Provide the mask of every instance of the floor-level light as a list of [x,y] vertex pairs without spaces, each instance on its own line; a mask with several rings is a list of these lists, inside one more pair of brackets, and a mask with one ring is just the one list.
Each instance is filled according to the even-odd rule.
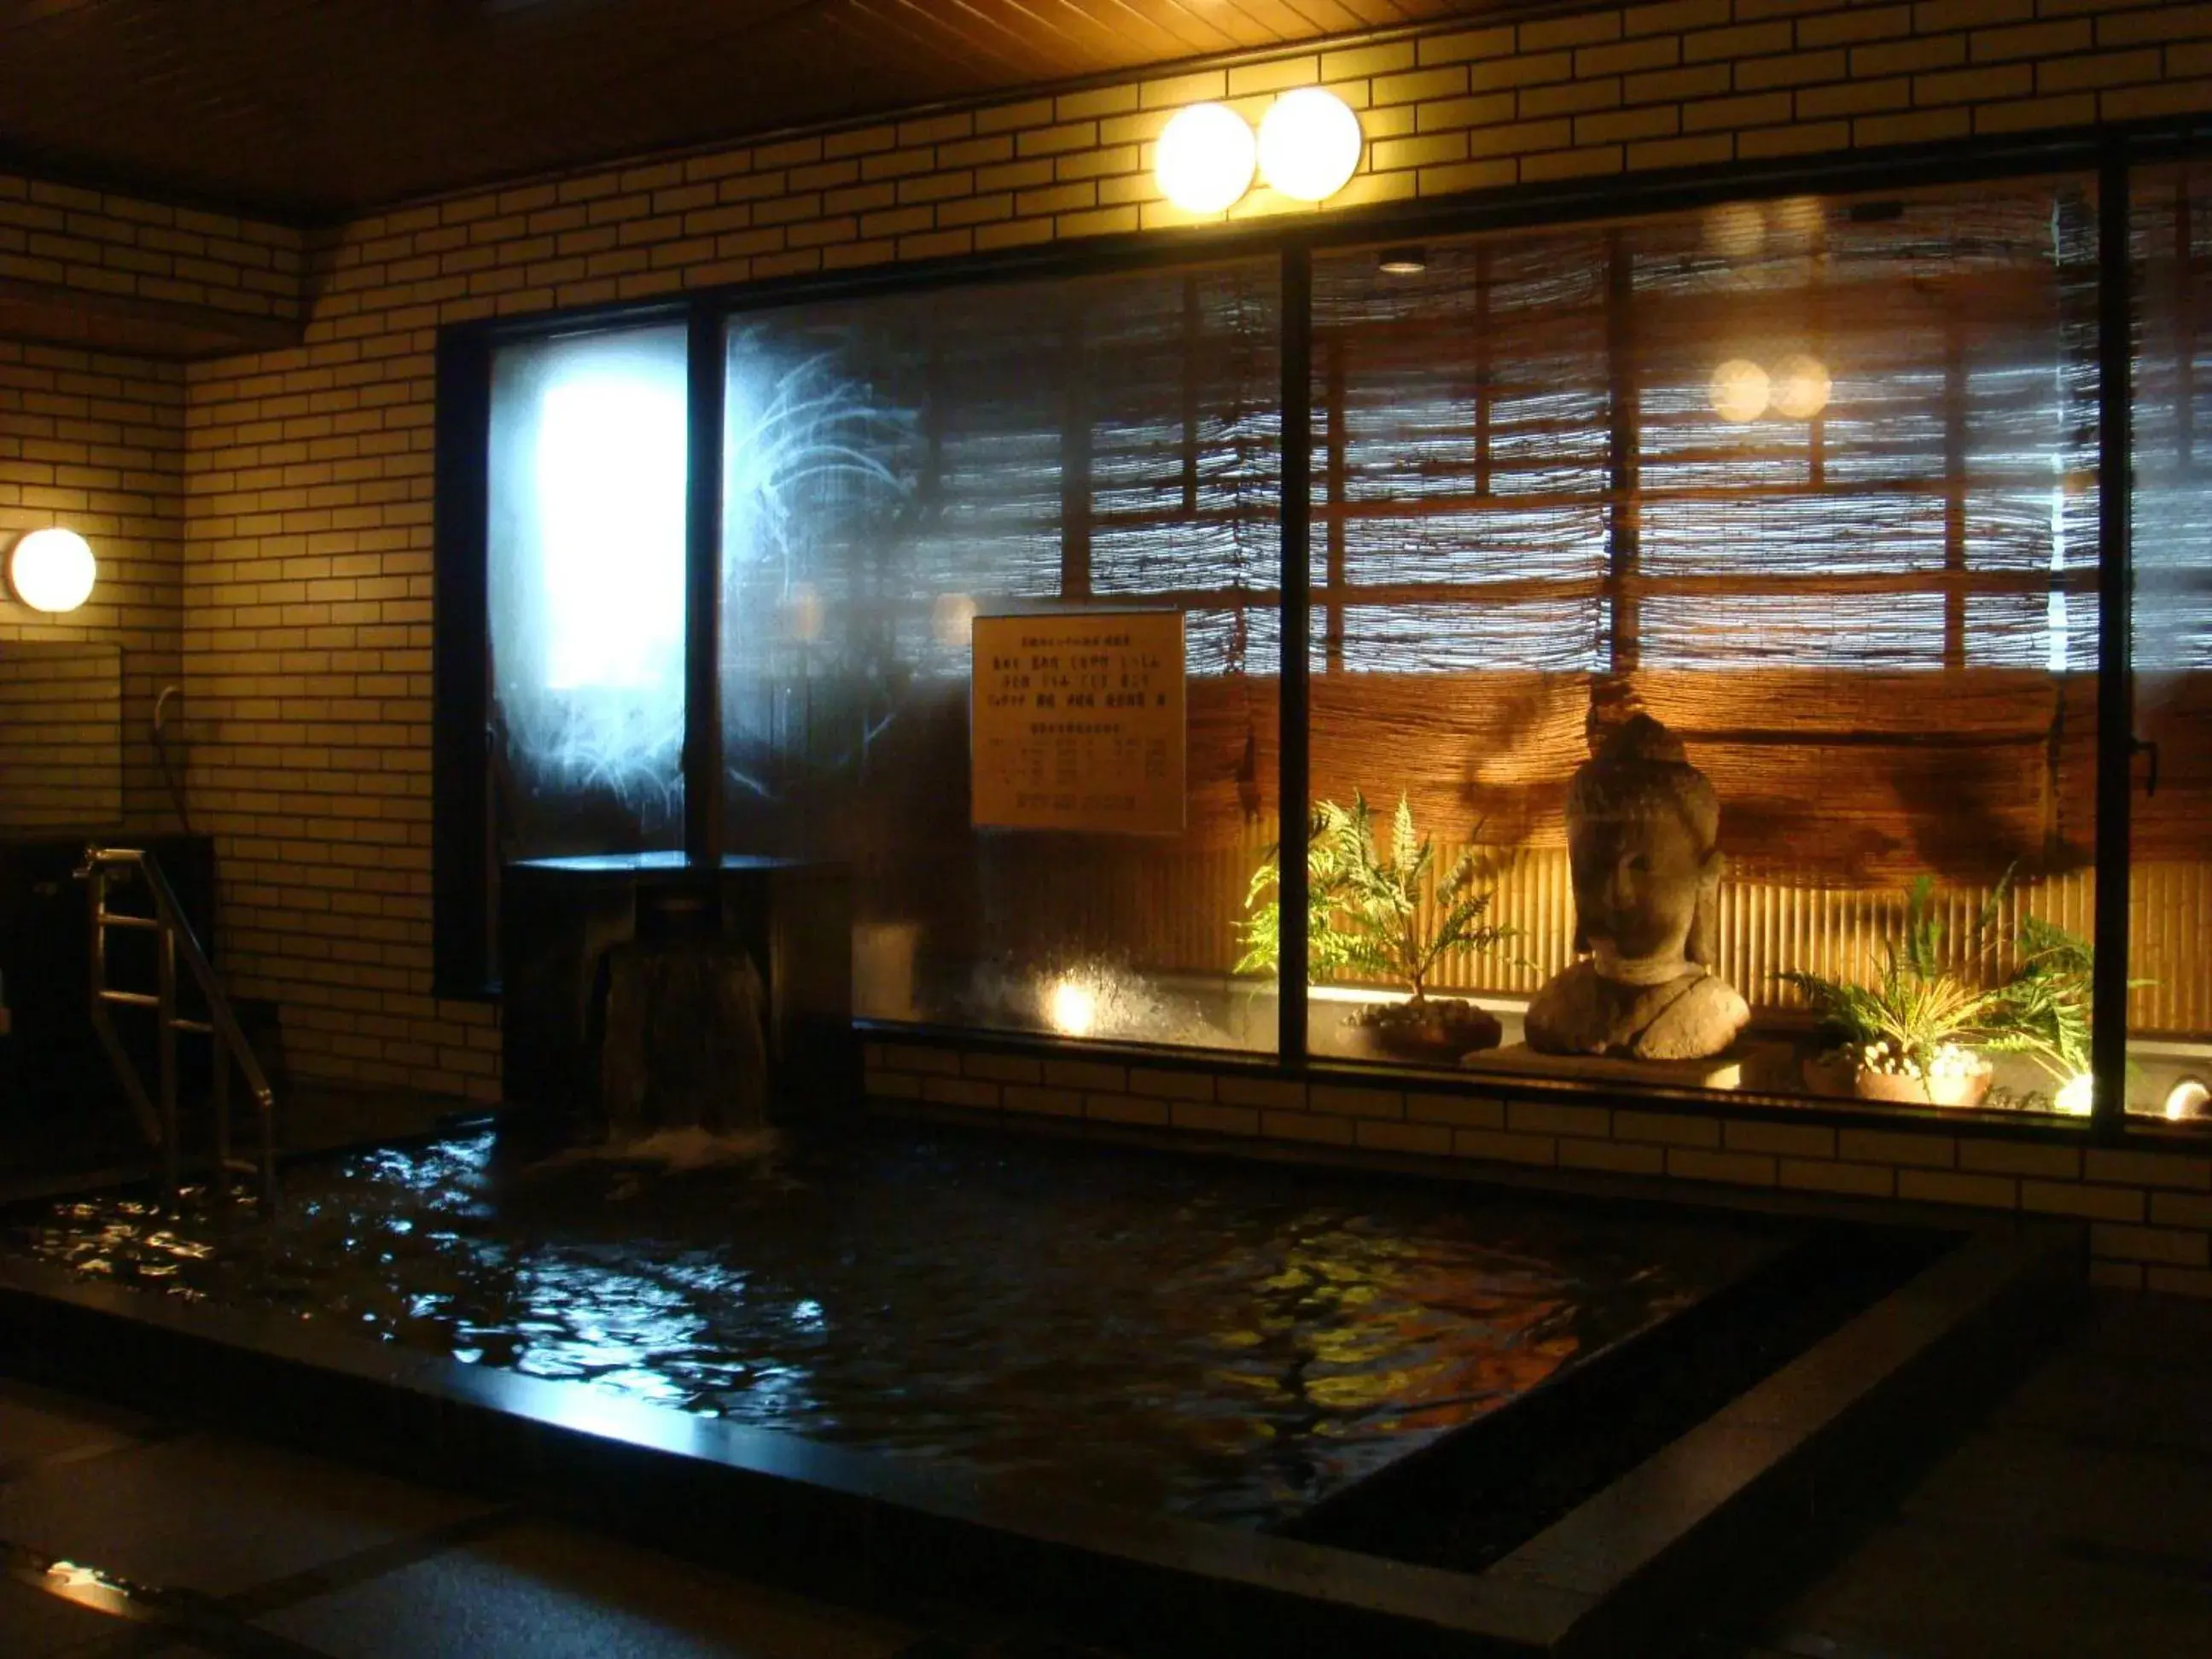
[[2182,1121],[2207,1115],[2208,1107],[2212,1107],[2212,1091],[2203,1079],[2193,1077],[2185,1077],[2175,1084],[2169,1091],[2164,1103],[2164,1115],[2170,1121]]
[[1047,993],[1046,1018],[1055,1031],[1063,1036],[1079,1037],[1090,1036],[1097,1023],[1098,1012],[1097,999],[1091,989],[1068,978],[1057,981]]
[[1220,104],[1206,103],[1188,106],[1177,113],[1161,133],[1155,152],[1155,175],[1164,194],[1177,207],[1192,213],[1218,213],[1233,205],[1249,190],[1255,173],[1256,146],[1252,129],[1243,118]]
[[1257,158],[1261,176],[1279,193],[1299,200],[1319,203],[1344,187],[1357,169],[1364,148],[1364,135],[1358,115],[1339,97],[1321,88],[1305,88],[1285,94],[1269,109],[1260,125]]
[[76,532],[58,526],[33,531],[20,538],[7,557],[7,585],[21,604],[44,613],[66,613],[85,604],[96,581],[97,562],[88,544]]
[[967,594],[953,592],[937,595],[932,605],[932,625],[933,635],[939,643],[949,647],[968,647],[972,641],[973,625],[978,609],[975,600]]

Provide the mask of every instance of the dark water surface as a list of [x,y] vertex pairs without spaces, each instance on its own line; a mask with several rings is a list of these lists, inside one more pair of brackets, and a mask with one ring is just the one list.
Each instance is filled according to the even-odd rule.
[[1720,1218],[1613,1216],[1455,1186],[872,1122],[786,1143],[769,1160],[692,1170],[535,1158],[487,1130],[418,1149],[379,1151],[292,1171],[275,1222],[200,1213],[167,1223],[133,1200],[68,1203],[10,1229],[8,1249],[94,1276],[234,1307],[288,1313],[342,1330],[765,1428],[994,1472],[1123,1504],[1255,1525],[1282,1518],[1739,1276],[1781,1245],[1774,1229]]

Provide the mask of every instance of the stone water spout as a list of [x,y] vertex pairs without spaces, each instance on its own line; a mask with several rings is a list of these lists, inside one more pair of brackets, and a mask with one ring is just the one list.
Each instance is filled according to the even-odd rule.
[[757,967],[740,945],[724,936],[712,893],[669,888],[641,902],[636,938],[609,951],[599,1090],[611,1139],[620,1145],[671,1130],[694,1129],[721,1136],[757,1131],[766,1124],[769,1084],[764,988]]

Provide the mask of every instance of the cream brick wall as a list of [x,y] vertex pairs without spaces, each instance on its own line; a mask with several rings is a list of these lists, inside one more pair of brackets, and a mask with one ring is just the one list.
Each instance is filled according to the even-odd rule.
[[[88,536],[100,562],[99,582],[87,606],[64,618],[43,618],[0,592],[0,639],[96,641],[121,648],[124,674],[124,806],[127,828],[151,830],[175,828],[175,817],[149,736],[153,704],[162,686],[183,682],[185,375],[180,364],[0,338],[0,544],[21,531],[61,522]],[[75,289],[111,300],[148,300],[261,319],[297,319],[304,307],[302,234],[295,228],[0,173],[0,281]],[[175,733],[189,738],[188,709]]]
[[[304,345],[186,370],[185,655],[196,732],[191,782],[195,816],[220,836],[229,959],[244,990],[283,1004],[290,1062],[298,1073],[495,1096],[497,1038],[489,1008],[430,996],[429,800],[432,351],[440,325],[732,283],[1183,225],[1151,184],[1151,145],[1176,107],[1220,97],[1257,114],[1282,88],[1326,83],[1362,111],[1370,143],[1364,169],[1333,206],[1446,196],[1519,185],[2212,109],[2212,7],[2093,0],[1934,0],[1892,5],[1815,0],[1672,0],[1664,3],[1364,44],[1339,42],[1219,68],[651,161],[409,207],[310,236],[262,227],[0,179],[0,260],[41,260],[41,279],[202,284],[197,303],[304,307]],[[1261,191],[1235,210],[1238,219],[1313,210]]]
[[2212,1152],[2185,1145],[2119,1150],[2087,1146],[2087,1136],[2002,1138],[1923,1121],[1870,1119],[1863,1127],[1732,1111],[1684,1111],[1498,1098],[1432,1087],[1311,1083],[1203,1066],[1069,1060],[913,1042],[877,1042],[866,1047],[866,1091],[872,1098],[986,1112],[1392,1154],[1425,1163],[1638,1177],[1729,1188],[1890,1200],[2088,1222],[2093,1279],[2113,1286],[2212,1297]]
[[182,681],[183,488],[185,468],[185,381],[177,365],[0,341],[0,549],[11,544],[20,532],[59,522],[91,541],[100,566],[94,592],[84,608],[62,617],[47,617],[21,605],[0,587],[0,642],[21,640],[109,644],[120,647],[123,672],[123,806],[127,827],[153,830],[173,827],[173,814],[150,739],[150,714],[161,686]]
[[0,173],[0,278],[73,288],[90,293],[198,307],[260,318],[295,319],[303,312],[303,235],[297,228]]

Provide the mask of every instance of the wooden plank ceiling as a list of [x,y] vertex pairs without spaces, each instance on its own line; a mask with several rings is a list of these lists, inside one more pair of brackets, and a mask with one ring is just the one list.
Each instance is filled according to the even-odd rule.
[[1459,15],[1480,19],[1573,8],[1574,0],[0,0],[0,168],[149,191],[290,218],[328,218],[464,187],[792,127]]

